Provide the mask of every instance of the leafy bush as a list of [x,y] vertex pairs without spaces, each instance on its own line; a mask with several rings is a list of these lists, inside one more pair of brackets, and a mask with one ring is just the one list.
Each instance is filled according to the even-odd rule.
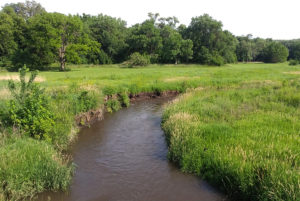
[[150,56],[146,55],[141,55],[140,53],[136,52],[132,54],[131,53],[129,60],[125,62],[129,67],[144,66],[146,66],[150,64]]
[[55,118],[50,108],[49,97],[44,94],[44,89],[39,88],[41,87],[33,82],[37,75],[37,72],[32,72],[29,81],[26,83],[25,77],[28,70],[25,65],[20,71],[20,83],[16,83],[10,80],[8,86],[9,89],[12,95],[13,99],[9,101],[6,115],[4,115],[4,122],[10,126],[17,127],[21,129],[26,134],[31,137],[38,139],[50,139],[51,130],[54,124],[54,120]]
[[213,54],[215,55],[211,55],[211,56],[208,63],[209,65],[220,66],[224,65],[224,61],[223,57],[218,54]]
[[297,60],[289,60],[289,64],[290,66],[294,66],[299,64],[299,61]]
[[103,51],[100,51],[99,56],[99,64],[112,64],[113,63],[111,58]]
[[107,111],[111,113],[115,111],[119,111],[117,110],[121,109],[121,105],[119,101],[116,99],[111,99],[107,101],[106,104]]

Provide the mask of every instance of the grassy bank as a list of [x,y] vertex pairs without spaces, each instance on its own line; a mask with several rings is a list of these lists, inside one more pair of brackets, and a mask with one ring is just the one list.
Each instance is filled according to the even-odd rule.
[[[203,175],[209,180],[224,188],[229,194],[245,196],[259,196],[263,193],[257,190],[248,191],[247,182],[251,183],[253,174],[240,175],[229,173],[231,177],[221,175],[217,165],[215,165],[215,176],[221,180],[212,179],[204,173],[201,164],[211,161],[198,157],[200,152],[189,152],[182,150],[187,147],[196,147],[202,143],[213,144],[213,139],[207,141],[199,136],[195,137],[199,129],[193,129],[190,123],[181,124],[182,120],[191,118],[192,125],[197,126],[201,125],[211,131],[211,138],[221,139],[221,130],[232,135],[230,144],[238,149],[232,133],[236,133],[235,129],[249,131],[245,128],[235,128],[231,122],[237,122],[234,118],[241,118],[257,106],[251,100],[262,99],[267,111],[268,101],[265,92],[270,90],[275,92],[280,89],[282,93],[288,92],[294,96],[289,100],[294,106],[269,103],[269,112],[284,111],[286,115],[292,115],[296,117],[297,105],[296,81],[299,77],[300,67],[283,64],[235,64],[222,67],[214,67],[194,65],[153,65],[141,68],[121,68],[117,65],[97,66],[71,66],[71,71],[65,72],[50,71],[40,72],[36,80],[46,91],[54,121],[49,137],[44,140],[33,140],[25,136],[20,138],[14,135],[11,128],[5,128],[8,137],[0,138],[1,147],[0,180],[0,194],[6,195],[6,198],[13,197],[17,200],[26,196],[30,197],[43,190],[52,190],[65,189],[71,178],[72,166],[65,163],[60,153],[68,148],[69,144],[76,136],[77,127],[74,122],[75,116],[81,113],[98,108],[104,104],[111,112],[129,104],[128,95],[134,95],[143,92],[154,92],[158,94],[164,91],[175,91],[184,92],[189,88],[206,89],[202,91],[197,91],[188,93],[166,111],[164,128],[167,132],[168,139],[176,145],[170,144],[170,155],[172,159],[180,164],[183,170]],[[291,134],[282,135],[295,138],[292,145],[290,141],[280,140],[273,136],[272,132],[267,130],[267,125],[256,132],[259,138],[261,133],[266,132],[270,134],[266,140],[270,140],[276,146],[278,141],[289,148],[282,153],[274,148],[274,154],[269,156],[272,160],[277,157],[283,161],[288,153],[295,154],[299,140],[299,135]],[[17,79],[18,74],[1,71],[0,76],[0,114],[6,113],[7,107],[7,102],[12,98],[7,88],[7,79]],[[253,121],[246,122],[241,121],[240,126],[245,125],[252,127],[258,117],[267,122],[272,119],[273,124],[278,124],[263,109],[257,109],[262,113],[252,114]],[[21,147],[18,158],[24,158],[29,164],[17,163],[12,167],[8,167],[4,164],[10,164],[9,153],[13,154],[16,147]],[[231,150],[224,159],[216,162],[227,164],[231,157],[235,159],[236,168],[232,170],[237,172],[240,167],[238,156],[230,155],[233,151]],[[286,124],[284,128],[291,126],[289,132],[296,131],[298,125],[295,119],[290,124]],[[299,175],[299,155],[293,155],[294,166]],[[244,146],[251,151],[260,150],[265,155],[253,138],[253,147]],[[55,176],[54,170],[65,176],[55,177],[57,180],[41,176],[45,174]],[[192,145],[181,143],[181,138],[188,139],[193,135]],[[286,182],[299,182],[299,177],[289,177]],[[243,185],[239,187],[238,182],[231,179],[238,179],[242,175]],[[45,168],[42,164],[52,164],[52,169]],[[175,129],[175,119],[182,128]],[[291,190],[296,186],[292,183],[290,191],[292,196],[296,194]],[[280,125],[287,121],[283,119],[277,119]],[[250,106],[243,102],[247,99],[237,97],[247,97]],[[26,181],[25,185],[18,185],[20,180]],[[210,128],[210,122],[215,120],[214,127]],[[278,132],[287,132],[277,126]],[[39,158],[35,164],[30,158]],[[282,166],[283,170],[291,171],[286,166]],[[238,134],[248,139],[246,133]],[[219,144],[220,152],[226,153]],[[278,98],[279,94],[273,94],[273,98]],[[39,180],[35,177],[36,173],[40,175]],[[173,134],[174,129],[181,133]],[[201,96],[209,98],[202,100]],[[20,179],[14,179],[11,174]],[[282,94],[282,98],[289,97]],[[220,126],[218,118],[222,120]],[[27,152],[21,150],[35,150]],[[274,161],[274,168],[278,166]],[[248,171],[252,171],[250,164]],[[226,165],[225,170],[230,172]],[[104,102],[108,97],[110,101]],[[243,191],[238,188],[246,188]],[[243,194],[246,190],[249,194]],[[222,105],[219,112],[217,109]],[[28,175],[23,174],[24,170]],[[230,97],[226,92],[230,92]],[[26,167],[26,172],[22,167]],[[205,110],[202,114],[201,109]]]
[[165,111],[163,127],[167,137],[169,148],[169,158],[178,164],[183,171],[199,175],[221,189],[236,200],[268,200],[295,201],[300,199],[300,134],[300,97],[299,93],[300,79],[296,78],[288,81],[248,81],[230,86],[209,87],[191,91],[177,98]]
[[8,200],[19,200],[25,198],[29,198],[35,195],[35,193],[42,192],[45,190],[65,190],[69,186],[72,170],[52,146],[43,141],[39,141],[24,137],[18,137],[14,136],[1,140],[2,144],[0,148],[0,153],[1,157],[0,164],[0,180],[2,188],[0,192],[3,196],[2,201],[5,197]]

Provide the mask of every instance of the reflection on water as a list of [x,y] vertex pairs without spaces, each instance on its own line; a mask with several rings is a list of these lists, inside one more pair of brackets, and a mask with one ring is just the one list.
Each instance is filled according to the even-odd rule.
[[194,176],[182,173],[167,160],[167,148],[162,130],[160,126],[162,110],[162,104],[166,102],[166,99],[160,98],[133,103],[129,108],[123,109],[115,113],[106,115],[104,120],[95,124],[90,128],[85,128],[80,132],[78,141],[72,150],[74,161],[77,166],[73,181],[68,193],[59,192],[55,193],[44,193],[39,196],[38,200],[43,201],[49,200],[56,201],[169,201],[217,201],[224,200],[224,196],[221,195],[203,181]]

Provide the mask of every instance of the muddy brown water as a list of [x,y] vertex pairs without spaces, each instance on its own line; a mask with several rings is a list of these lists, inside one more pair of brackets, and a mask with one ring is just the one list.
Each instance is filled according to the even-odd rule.
[[162,105],[167,102],[170,98],[158,98],[132,103],[129,108],[125,108],[112,114],[106,114],[105,119],[93,125],[89,128],[85,128],[80,131],[78,141],[72,149],[72,153],[76,166],[76,171],[72,183],[68,192],[44,193],[39,196],[37,200],[44,201],[154,201],[218,201],[225,200],[225,197],[219,193],[198,177],[180,172],[179,169],[167,160],[167,147],[161,125]]

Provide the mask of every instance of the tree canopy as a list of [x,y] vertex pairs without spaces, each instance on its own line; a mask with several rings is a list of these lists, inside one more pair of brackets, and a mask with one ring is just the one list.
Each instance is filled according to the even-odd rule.
[[0,11],[0,65],[9,66],[13,69],[18,69],[25,64],[32,69],[43,69],[55,62],[60,63],[61,70],[65,69],[66,63],[83,64],[100,64],[121,63],[129,59],[132,54],[137,52],[150,59],[151,63],[195,63],[213,65],[222,65],[227,63],[260,61],[267,62],[284,62],[287,58],[291,59],[300,60],[300,40],[280,41],[275,41],[271,39],[253,38],[251,34],[244,36],[235,36],[227,30],[223,30],[222,22],[217,20],[206,14],[193,18],[188,26],[180,24],[176,17],[162,17],[157,13],[148,13],[149,18],[142,22],[129,27],[124,20],[101,14],[95,16],[86,14],[78,15],[66,15],[58,13],[49,13],[38,3],[34,1],[27,1],[23,3],[6,4]]
[[273,42],[269,42],[263,50],[263,61],[267,63],[273,63],[284,62],[287,60],[289,53],[287,48],[283,45],[281,43],[272,41]]
[[197,63],[206,64],[211,64],[213,65],[225,63],[235,62],[236,58],[235,53],[237,42],[236,38],[228,31],[223,31],[221,22],[213,19],[212,17],[207,14],[197,17],[193,18],[189,26],[184,30],[184,27],[181,27],[181,31],[186,39],[192,40],[193,44],[193,61]]

